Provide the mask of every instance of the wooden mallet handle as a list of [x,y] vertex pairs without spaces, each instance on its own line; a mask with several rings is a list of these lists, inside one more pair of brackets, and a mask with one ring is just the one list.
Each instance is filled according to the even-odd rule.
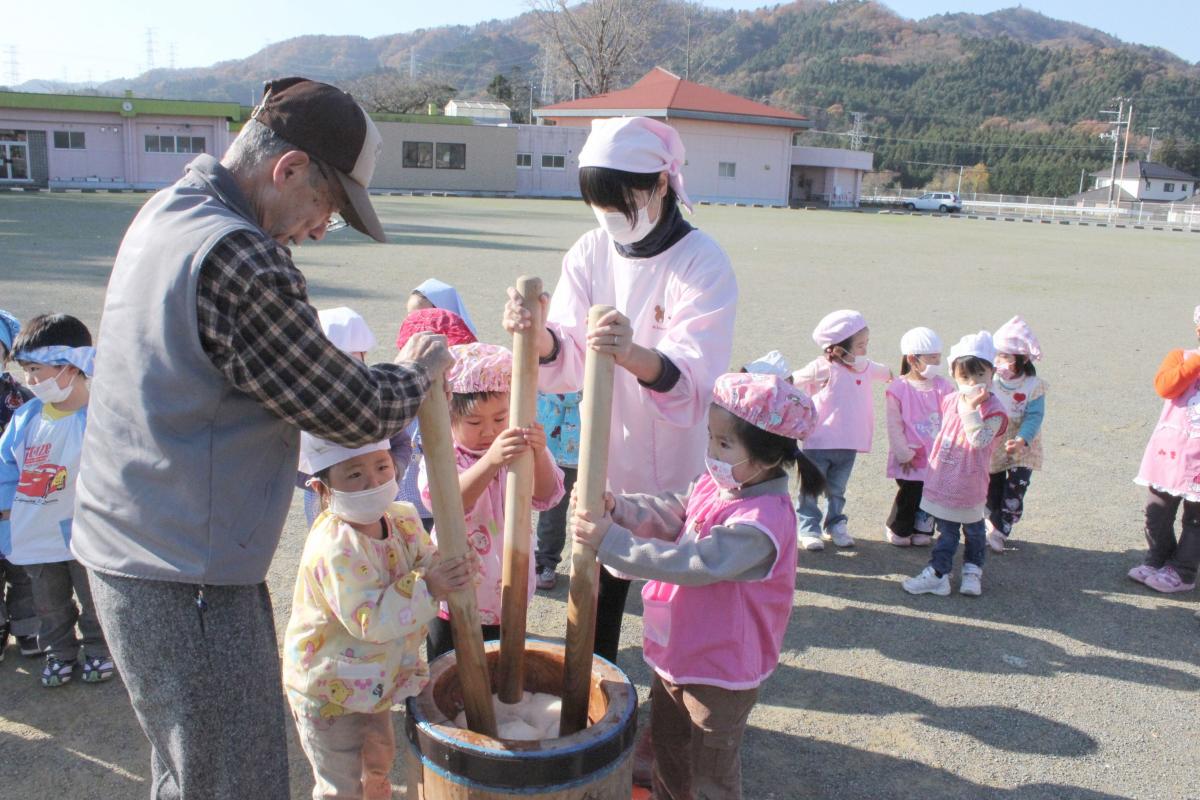
[[[530,544],[532,536],[531,505],[534,483],[534,452],[529,448],[508,466],[505,486],[501,632],[497,674],[498,696],[501,702],[515,704],[521,700],[524,692],[524,663],[529,581]],[[542,280],[536,277],[522,276],[516,283],[523,305],[531,314],[531,325],[513,335],[513,364],[508,426],[528,428],[536,421],[539,356],[536,337],[544,325],[541,309]]]
[[[433,381],[418,414],[440,556],[447,558],[456,558],[468,554],[465,519],[450,423],[449,407],[442,376]],[[473,583],[448,597],[451,626],[456,653],[457,673],[461,683],[468,727],[475,732],[494,737],[497,733],[490,678],[485,658],[481,626]]]
[[[574,542],[572,552],[560,735],[566,736],[584,729],[587,725],[596,617],[599,566],[595,549]],[[596,519],[603,517],[611,424],[615,362],[613,356],[598,353],[589,347],[586,351],[581,417],[579,472],[575,487],[576,508],[589,512]],[[593,306],[589,313],[589,331],[593,330],[603,316],[613,310],[610,306]]]

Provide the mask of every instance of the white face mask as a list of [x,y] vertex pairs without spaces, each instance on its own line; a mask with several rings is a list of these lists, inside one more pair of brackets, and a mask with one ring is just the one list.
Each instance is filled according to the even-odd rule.
[[944,365],[940,363],[935,364],[929,363],[923,363],[918,375],[927,380],[937,377],[941,377],[945,375]]
[[598,223],[608,234],[613,241],[619,244],[628,246],[645,239],[658,223],[650,220],[648,210],[651,204],[655,202],[655,193],[652,192],[646,205],[638,209],[636,221],[631,228],[627,218],[620,212],[606,212],[594,207],[592,209]]
[[70,396],[73,386],[74,378],[64,387],[58,385],[58,378],[66,368],[65,365],[54,377],[43,380],[35,384],[28,384],[27,388],[40,400],[44,403],[53,404],[64,402]]
[[357,492],[343,492],[331,489],[331,496],[328,509],[334,514],[347,522],[364,525],[379,521],[383,516],[389,506],[395,499],[398,492],[397,482],[394,478],[374,488]]
[[971,399],[983,393],[987,388],[985,384],[968,384],[958,381],[957,384],[958,391],[967,399]]

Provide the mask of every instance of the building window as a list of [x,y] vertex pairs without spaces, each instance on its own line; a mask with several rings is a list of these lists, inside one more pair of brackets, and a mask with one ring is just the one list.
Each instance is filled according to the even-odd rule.
[[1188,184],[1184,183],[1183,182],[1180,186],[1180,191],[1183,192],[1187,192],[1188,190]]
[[466,169],[466,145],[462,143],[436,143],[436,158],[435,165],[437,169]]
[[792,135],[792,147],[802,146],[802,138],[804,134],[801,132],[794,132]]
[[85,149],[85,133],[81,131],[55,131],[53,135],[54,149],[66,149],[81,150]]
[[543,169],[565,169],[565,155],[542,154],[541,165]]
[[1172,182],[1165,182],[1164,185],[1163,192],[1170,193],[1175,191],[1175,184]]
[[402,147],[402,168],[433,168],[433,142],[414,142],[404,141]]
[[718,169],[718,176],[724,178],[736,178],[736,162],[719,162]]
[[165,135],[146,134],[145,139],[145,153],[206,153],[206,137],[200,137]]
[[516,164],[517,168],[532,168],[532,153],[516,153]]

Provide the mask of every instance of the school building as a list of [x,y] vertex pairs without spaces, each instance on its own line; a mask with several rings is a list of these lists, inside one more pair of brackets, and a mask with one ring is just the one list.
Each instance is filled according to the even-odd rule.
[[[835,206],[856,206],[863,174],[871,170],[872,154],[847,150],[796,146],[795,135],[811,127],[805,117],[681,79],[657,68],[628,89],[534,109],[539,125],[499,123],[500,109],[485,109],[474,103],[455,104],[445,115],[373,115],[384,141],[371,188],[378,191],[440,192],[533,197],[578,197],[578,154],[595,118],[642,115],[662,119],[679,130],[688,153],[684,174],[690,196],[697,201],[774,205],[813,203]],[[197,153],[222,154],[251,114],[251,108],[235,103],[109,97],[0,92],[0,188],[83,189],[156,189],[174,182]]]

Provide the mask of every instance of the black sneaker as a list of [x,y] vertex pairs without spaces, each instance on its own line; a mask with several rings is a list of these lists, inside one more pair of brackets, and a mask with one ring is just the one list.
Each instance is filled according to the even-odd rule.
[[82,672],[82,680],[86,683],[98,683],[112,679],[114,672],[114,665],[110,656],[101,657],[85,655]]
[[71,681],[77,662],[73,660],[61,660],[52,655],[47,655],[41,677],[42,687],[51,688],[62,686]]
[[16,637],[20,650],[21,656],[30,658],[42,656],[44,652],[38,643],[36,636],[30,635],[26,636],[18,636]]
[[537,569],[536,576],[536,588],[542,590],[552,590],[556,587],[557,581],[557,574],[554,568],[547,566],[542,566]]
[[0,626],[0,662],[3,661],[9,638],[10,632],[10,626],[7,622]]

